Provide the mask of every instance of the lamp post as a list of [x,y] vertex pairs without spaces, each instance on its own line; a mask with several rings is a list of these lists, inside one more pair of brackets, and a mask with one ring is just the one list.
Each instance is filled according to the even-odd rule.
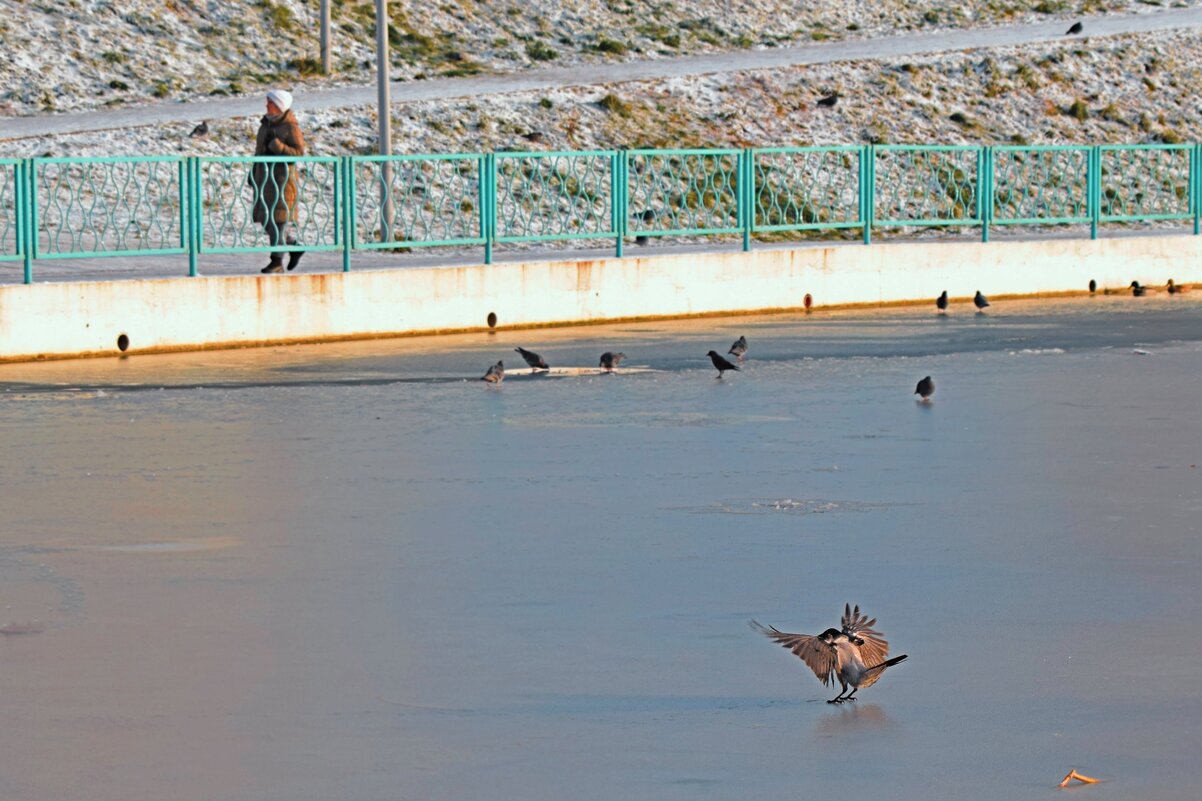
[[[384,156],[391,156],[389,64],[389,54],[387,0],[376,0],[377,67],[378,97],[379,155]],[[380,177],[381,241],[386,242],[392,241],[393,206],[391,192],[391,163],[385,159],[381,164]]]
[[330,0],[320,0],[320,54],[323,74],[329,75],[332,70],[331,63],[330,40]]

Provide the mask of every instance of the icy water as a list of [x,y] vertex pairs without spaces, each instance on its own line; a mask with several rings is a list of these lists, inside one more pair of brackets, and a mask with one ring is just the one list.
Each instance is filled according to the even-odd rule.
[[[1092,799],[1197,799],[1202,792],[1202,590],[1202,415],[1202,295],[996,303],[985,318],[958,306],[947,320],[927,308],[661,323],[0,367],[0,798],[40,799],[633,799],[873,797],[994,801],[1051,798],[1070,767],[1107,781],[1078,791]],[[748,618],[803,633],[834,626],[845,601],[862,604],[906,661],[842,708],[795,657],[748,628]],[[593,366],[602,350],[621,350],[648,372],[609,376],[512,378],[493,390],[476,379],[498,357],[516,367],[518,343],[562,366]],[[752,346],[744,371],[716,381],[704,352],[725,349],[742,333]],[[933,404],[919,405],[910,393],[927,373],[938,383]]]

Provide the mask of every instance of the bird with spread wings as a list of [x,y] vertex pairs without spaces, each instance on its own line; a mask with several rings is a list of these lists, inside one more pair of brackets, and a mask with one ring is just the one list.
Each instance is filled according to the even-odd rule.
[[802,660],[825,686],[829,686],[833,677],[841,683],[841,693],[827,703],[838,703],[855,700],[855,693],[876,683],[886,669],[906,659],[906,655],[888,659],[889,647],[882,634],[874,629],[876,618],[870,619],[857,607],[846,604],[840,629],[829,628],[818,635],[795,634],[780,631],[773,626],[765,626],[753,620],[751,626],[788,649]]

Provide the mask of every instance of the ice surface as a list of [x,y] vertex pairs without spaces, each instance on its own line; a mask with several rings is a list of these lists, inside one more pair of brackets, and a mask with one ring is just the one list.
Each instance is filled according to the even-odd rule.
[[[642,324],[0,367],[0,622],[45,621],[38,636],[0,638],[0,793],[7,799],[626,799],[867,797],[994,800],[1047,798],[1070,767],[1108,781],[1085,790],[1095,799],[1196,799],[1202,782],[1200,673],[1202,457],[1202,296],[996,302],[984,318],[957,307],[943,320],[930,308]],[[816,632],[837,623],[844,602],[860,603],[907,661],[842,708],[795,657],[748,629],[750,617],[786,630]],[[520,343],[559,365],[592,365],[603,350],[622,350],[648,373],[514,380],[488,390],[477,377]],[[751,347],[743,372],[717,380],[705,353],[745,334]],[[938,383],[932,404],[917,404],[910,392],[929,373]]]

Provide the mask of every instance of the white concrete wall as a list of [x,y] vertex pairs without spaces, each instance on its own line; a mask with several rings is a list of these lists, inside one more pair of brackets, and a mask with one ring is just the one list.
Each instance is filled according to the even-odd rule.
[[56,283],[0,287],[0,361],[116,354],[119,335],[129,337],[129,353],[397,335],[483,328],[491,311],[502,327],[801,308],[807,292],[816,306],[914,301],[928,303],[945,288],[954,297],[969,297],[978,289],[992,296],[1084,291],[1091,277],[1104,287],[1125,287],[1135,278],[1148,285],[1202,281],[1202,237],[1175,235],[1082,240],[852,244],[701,254],[558,262],[539,262],[343,273]]

